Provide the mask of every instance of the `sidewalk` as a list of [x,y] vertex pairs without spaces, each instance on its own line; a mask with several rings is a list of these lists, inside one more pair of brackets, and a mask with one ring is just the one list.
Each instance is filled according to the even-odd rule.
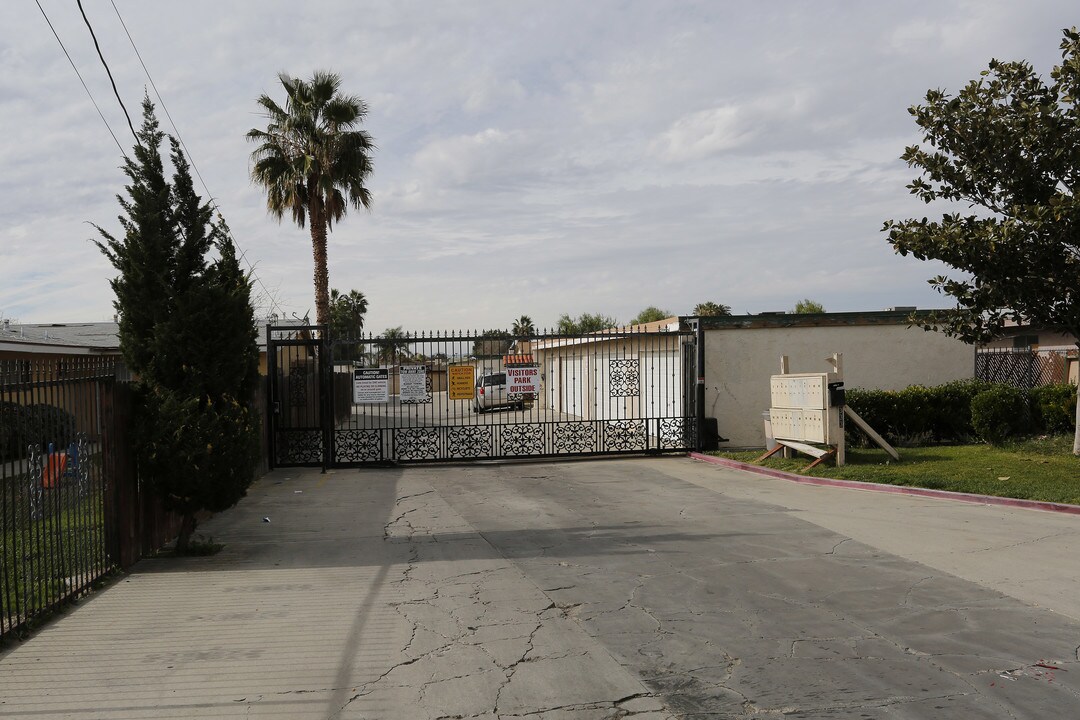
[[341,718],[416,719],[444,717],[514,717],[548,708],[551,713],[529,717],[586,719],[627,716],[652,720],[669,717],[647,688],[488,544],[423,481],[412,480],[399,469],[321,474],[306,470],[279,470],[261,479],[241,504],[199,528],[227,547],[215,557],[143,561],[132,573],[0,657],[0,718]]

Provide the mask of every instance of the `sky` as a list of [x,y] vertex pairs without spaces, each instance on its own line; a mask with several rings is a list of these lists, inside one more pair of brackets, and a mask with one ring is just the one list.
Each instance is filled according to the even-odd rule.
[[[340,74],[344,92],[362,97],[370,108],[363,127],[376,139],[371,211],[353,211],[330,233],[330,286],[363,292],[369,301],[366,329],[377,333],[398,325],[409,331],[506,329],[523,314],[540,328],[552,327],[561,314],[600,313],[626,322],[648,305],[684,315],[705,300],[729,305],[736,314],[786,310],[808,297],[831,311],[870,311],[895,306],[948,307],[926,280],[949,268],[896,255],[881,229],[885,220],[941,214],[911,196],[905,186],[916,176],[898,157],[921,138],[907,110],[934,87],[956,92],[995,59],[1027,59],[1045,78],[1060,59],[1061,28],[1080,24],[1076,0],[863,2],[592,0],[585,2],[364,1],[189,0],[185,1],[82,0],[119,93],[136,126],[144,91],[156,103],[163,130],[178,133],[202,179],[196,189],[217,203],[253,271],[257,312],[315,317],[309,232],[267,214],[264,194],[250,182],[249,129],[266,125],[254,101],[263,93],[284,101],[278,73],[306,77],[323,68]],[[94,244],[94,224],[119,233],[122,153],[135,143],[75,2],[39,0],[115,136],[115,142],[34,0],[7,0],[0,13],[0,316],[27,323],[111,320],[115,271]],[[123,19],[156,91],[123,29]]]

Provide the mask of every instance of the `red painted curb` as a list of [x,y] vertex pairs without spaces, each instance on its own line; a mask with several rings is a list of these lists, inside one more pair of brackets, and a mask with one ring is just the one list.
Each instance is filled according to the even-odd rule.
[[964,493],[907,486],[902,486],[806,476],[745,463],[727,458],[692,452],[687,455],[693,459],[783,480],[805,484],[865,490],[876,492],[910,495],[952,500],[973,503],[1015,507],[1068,514],[1080,515],[1080,506],[1061,503],[1039,501]]

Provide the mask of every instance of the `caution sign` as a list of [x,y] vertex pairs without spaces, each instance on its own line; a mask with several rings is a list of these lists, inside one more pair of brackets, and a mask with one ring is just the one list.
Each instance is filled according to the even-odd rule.
[[474,399],[475,368],[470,365],[457,365],[448,367],[449,400],[470,400]]
[[539,367],[535,366],[527,367],[509,367],[505,368],[507,386],[506,391],[510,394],[527,394],[535,396],[539,394],[540,390],[539,384],[540,372]]
[[375,368],[355,368],[354,373],[353,399],[356,404],[367,403],[389,403],[389,369],[385,367]]

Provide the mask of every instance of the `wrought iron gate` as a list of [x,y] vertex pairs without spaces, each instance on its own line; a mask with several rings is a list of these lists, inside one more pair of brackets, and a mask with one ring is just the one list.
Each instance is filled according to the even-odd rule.
[[667,330],[617,329],[586,335],[533,334],[515,335],[498,331],[329,339],[317,326],[268,327],[268,369],[270,376],[270,442],[273,466],[297,465],[346,467],[383,462],[421,462],[675,452],[698,448],[699,425],[696,381],[699,374],[698,337],[685,327]]

